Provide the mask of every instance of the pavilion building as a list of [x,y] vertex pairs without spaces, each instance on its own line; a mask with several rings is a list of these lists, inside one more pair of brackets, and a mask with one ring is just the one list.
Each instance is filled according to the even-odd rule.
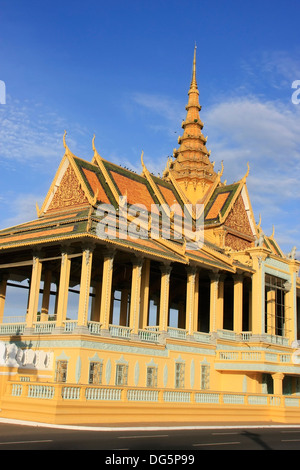
[[298,274],[300,264],[293,249],[289,255],[284,254],[272,234],[267,236],[255,220],[247,188],[248,167],[237,183],[222,182],[223,170],[216,172],[203,132],[196,75],[196,47],[182,136],[172,158],[167,159],[162,178],[151,174],[141,156],[141,175],[103,159],[98,152],[93,138],[93,156],[90,161],[74,156],[63,137],[65,152],[42,207],[37,207],[37,219],[0,231],[0,416],[57,423],[176,422],[276,420],[283,422],[298,422],[300,417],[300,362],[298,358],[298,341],[300,333],[300,285]]

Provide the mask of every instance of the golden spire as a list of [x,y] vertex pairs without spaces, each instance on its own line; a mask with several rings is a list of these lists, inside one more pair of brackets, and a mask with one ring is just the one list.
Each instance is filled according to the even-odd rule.
[[[195,44],[193,61],[192,76],[190,87],[188,93],[188,103],[186,107],[187,114],[185,121],[181,124],[184,130],[183,134],[178,140],[180,147],[174,150],[173,156],[175,159],[170,165],[170,170],[174,178],[178,181],[185,191],[190,199],[197,200],[201,199],[219,175],[214,171],[214,167],[209,158],[210,154],[206,147],[207,139],[202,133],[203,125],[200,118],[200,114],[201,107],[199,103],[199,93],[196,78],[196,54],[197,48]],[[197,193],[191,197],[192,192]]]
[[[194,53],[193,66],[192,79],[190,87],[190,90],[193,89],[199,90],[198,89],[196,78],[196,53],[197,47],[195,43]],[[199,95],[199,92],[198,93]]]

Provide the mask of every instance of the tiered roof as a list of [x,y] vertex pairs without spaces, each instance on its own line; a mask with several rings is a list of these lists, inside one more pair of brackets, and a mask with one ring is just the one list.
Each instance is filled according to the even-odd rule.
[[[259,224],[255,222],[246,184],[249,169],[240,181],[228,185],[221,181],[223,170],[217,174],[213,168],[202,132],[203,125],[200,119],[199,94],[196,79],[196,50],[195,48],[192,80],[190,85],[186,119],[183,124],[184,134],[179,140],[181,146],[174,153],[174,160],[169,160],[162,179],[150,173],[141,157],[142,173],[138,174],[113,163],[101,157],[96,148],[94,138],[92,144],[94,154],[91,161],[79,158],[72,153],[66,143],[65,133],[63,139],[65,152],[61,162],[41,208],[37,208],[37,219],[33,221],[0,231],[0,251],[50,243],[60,243],[73,240],[89,240],[108,243],[125,250],[147,255],[161,260],[165,259],[186,264],[193,263],[234,272],[239,264],[235,259],[234,252],[246,250],[256,245],[262,232]],[[184,215],[184,208],[188,206],[190,214],[195,224],[199,214],[196,209],[196,203],[201,202],[203,207],[204,235],[204,243],[197,248],[188,249],[185,238],[166,240],[161,232],[159,238],[144,237],[123,239],[118,231],[116,237],[100,240],[97,228],[102,223],[98,208],[105,204],[111,206],[115,211],[110,214],[111,219],[105,218],[109,230],[113,231],[114,216],[119,217],[120,202],[124,205],[124,199],[128,206],[142,204],[149,213],[154,205],[160,206],[173,221],[171,229],[173,236],[178,228],[175,222],[176,215]],[[273,236],[263,238],[264,247],[276,256],[284,257]],[[146,216],[141,222],[141,229],[148,235],[151,229],[151,220]],[[127,217],[129,222],[135,218],[131,215]],[[192,185],[194,194],[187,188]],[[248,265],[243,268],[251,270]]]

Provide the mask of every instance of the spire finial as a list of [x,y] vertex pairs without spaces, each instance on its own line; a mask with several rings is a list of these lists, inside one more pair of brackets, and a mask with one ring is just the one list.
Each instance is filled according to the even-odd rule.
[[196,54],[197,46],[195,41],[194,53],[193,64],[192,79],[191,84],[191,88],[197,88],[196,75]]

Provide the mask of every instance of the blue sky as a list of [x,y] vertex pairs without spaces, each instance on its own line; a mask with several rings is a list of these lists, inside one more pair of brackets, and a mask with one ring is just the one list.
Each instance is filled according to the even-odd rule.
[[92,159],[92,137],[95,132],[97,150],[104,158],[141,172],[140,155],[144,149],[144,160],[150,171],[163,172],[167,158],[177,146],[177,136],[182,134],[181,123],[186,114],[185,108],[191,75],[194,44],[197,43],[197,78],[202,108],[201,116],[215,168],[220,169],[224,160],[224,178],[228,183],[238,180],[246,173],[248,160],[250,164],[248,186],[256,221],[261,213],[263,230],[270,236],[274,224],[276,237],[284,252],[289,252],[295,244],[300,251],[300,106],[292,103],[292,82],[300,79],[300,39],[299,30],[300,2],[296,0],[277,1],[193,0],[187,1],[153,0],[105,2],[101,0],[71,1],[0,0],[0,79],[6,84],[6,104],[0,104],[0,229],[36,218],[35,203],[41,205],[64,153],[62,136],[66,128],[68,145],[73,153],[88,160]]

